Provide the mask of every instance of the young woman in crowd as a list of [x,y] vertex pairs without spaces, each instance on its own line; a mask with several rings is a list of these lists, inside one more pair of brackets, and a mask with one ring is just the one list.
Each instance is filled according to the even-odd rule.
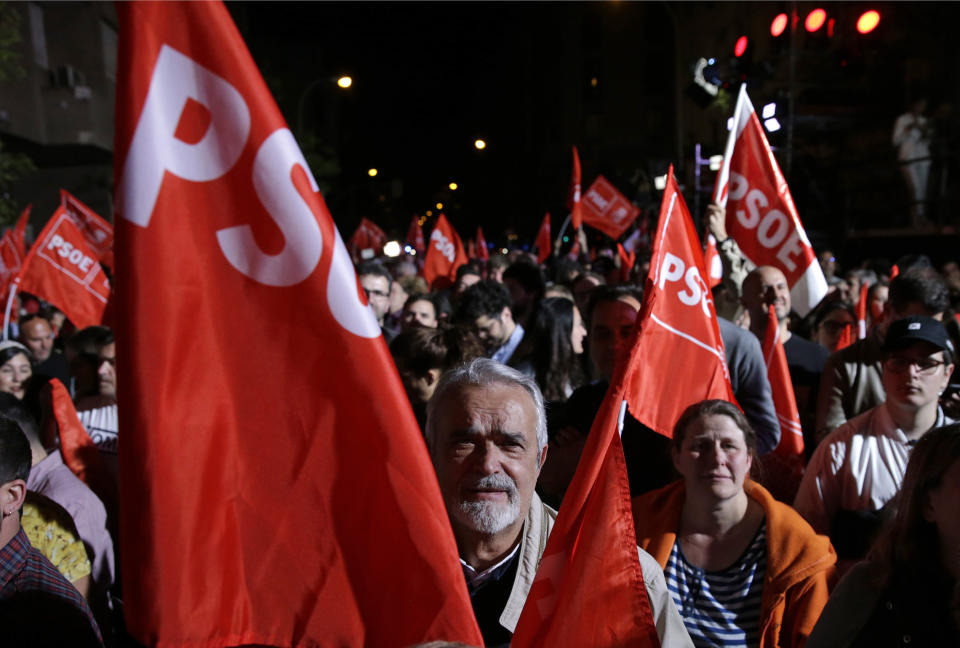
[[891,523],[885,528],[866,561],[858,564],[840,582],[823,611],[807,645],[811,648],[877,647],[914,645],[919,646],[960,646],[960,509],[960,423],[929,431],[917,443],[911,455]]
[[741,411],[733,403],[710,399],[688,407],[674,426],[672,459],[683,480],[633,499],[633,506],[638,545],[654,556],[664,569],[667,583],[695,646],[802,646],[827,600],[837,558],[828,539],[817,534],[792,508],[775,500],[763,487],[747,478],[755,456],[755,435]]
[[857,320],[852,308],[842,301],[832,301],[821,304],[814,319],[812,331],[813,341],[827,348],[831,353],[836,351],[844,330],[847,326],[851,326],[851,339],[857,340]]
[[26,392],[27,387],[32,374],[32,358],[29,350],[23,345],[15,341],[7,340],[0,343],[0,391],[9,393],[22,400]]
[[586,382],[577,356],[583,353],[583,341],[587,333],[579,311],[571,300],[560,297],[543,298],[529,321],[523,339],[511,363],[518,370],[535,378],[547,401],[565,401],[575,389]]
[[432,396],[441,375],[448,369],[483,355],[482,346],[474,335],[461,327],[441,322],[436,328],[416,327],[401,332],[390,344],[390,350],[405,390],[422,431],[425,427],[426,417],[426,405]]

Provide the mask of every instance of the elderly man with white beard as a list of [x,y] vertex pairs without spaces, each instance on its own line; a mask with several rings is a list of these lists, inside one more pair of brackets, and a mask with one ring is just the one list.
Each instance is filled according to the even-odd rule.
[[[547,431],[543,397],[534,380],[500,363],[482,357],[444,373],[428,405],[425,434],[453,530],[474,612],[486,646],[508,646],[532,583],[557,513],[543,503],[535,492],[536,481],[547,454]],[[638,549],[650,604],[662,646],[692,645],[667,589],[661,568],[649,555]]]

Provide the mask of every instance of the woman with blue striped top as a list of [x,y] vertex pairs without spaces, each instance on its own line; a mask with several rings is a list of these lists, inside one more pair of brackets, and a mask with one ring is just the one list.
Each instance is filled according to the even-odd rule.
[[747,478],[755,456],[755,434],[736,405],[720,400],[709,400],[690,406],[678,420],[673,433],[672,461],[683,479],[666,487],[634,498],[633,505],[638,545],[655,557],[664,569],[668,586],[695,646],[802,647],[827,600],[837,557],[827,537],[818,535],[792,508],[775,500],[763,487]]

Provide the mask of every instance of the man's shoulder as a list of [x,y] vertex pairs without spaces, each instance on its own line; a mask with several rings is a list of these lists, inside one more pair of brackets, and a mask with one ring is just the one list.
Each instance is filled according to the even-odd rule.
[[855,437],[870,436],[875,436],[884,432],[881,428],[883,421],[883,405],[879,405],[864,412],[845,422],[835,429],[822,440],[820,444],[826,447],[841,445],[849,445]]

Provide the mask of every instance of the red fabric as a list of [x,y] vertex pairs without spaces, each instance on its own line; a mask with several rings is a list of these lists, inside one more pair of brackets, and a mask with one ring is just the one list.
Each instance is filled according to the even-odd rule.
[[489,260],[489,249],[485,240],[482,228],[478,226],[475,240],[478,257],[481,260],[485,261]]
[[858,328],[858,339],[865,339],[867,331],[866,323],[867,315],[867,300],[869,287],[865,282],[861,282],[859,298],[855,310]]
[[618,427],[618,418],[631,374],[642,370],[641,364],[633,358],[619,366],[592,428],[549,539],[511,643],[512,648],[567,646],[660,646],[637,552],[627,476]]
[[722,282],[723,274],[723,267],[716,243],[716,238],[711,234],[708,233],[704,251],[704,255],[705,267],[707,271],[707,283],[711,289],[718,285]]
[[358,227],[350,238],[349,243],[349,248],[351,256],[355,262],[363,259],[362,252],[365,250],[373,250],[375,256],[381,256],[384,244],[387,242],[387,237],[384,231],[378,226],[367,218],[362,218]]
[[570,186],[568,196],[567,206],[570,211],[571,222],[574,232],[578,231],[582,227],[583,221],[583,214],[581,198],[581,188],[582,184],[581,173],[581,166],[577,148],[573,145],[572,150],[572,169]]
[[61,205],[74,220],[77,227],[84,235],[90,248],[98,255],[98,260],[109,268],[113,268],[113,250],[114,230],[113,226],[94,211],[66,190],[60,189]]
[[551,228],[550,215],[547,211],[541,224],[534,244],[537,249],[537,257],[538,263],[543,263],[551,256],[552,250]]
[[582,203],[583,222],[594,227],[615,240],[623,235],[639,214],[640,210],[629,201],[604,177],[599,175],[584,196]]
[[59,445],[64,464],[102,500],[109,511],[116,513],[116,487],[108,472],[98,448],[80,421],[72,400],[65,386],[57,378],[49,379],[49,388],[50,410],[53,415],[49,422],[57,426],[47,438],[59,437]]
[[717,398],[735,402],[729,379],[722,340],[711,294],[704,280],[704,263],[698,237],[670,166],[652,252],[651,271],[644,293],[644,300],[639,319],[641,330],[634,354],[639,365],[628,384],[627,395],[630,411],[634,417],[664,436],[671,437],[674,424],[686,407],[705,399]]
[[422,228],[419,221],[419,215],[413,214],[406,238],[406,243],[416,250],[417,255],[423,255],[426,247]]
[[452,284],[456,278],[456,269],[468,261],[465,249],[459,236],[445,216],[441,212],[431,234],[424,270],[424,277],[433,290],[442,289]]
[[632,251],[628,254],[623,244],[618,242],[617,245],[618,255],[621,263],[620,270],[620,278],[621,282],[627,282],[629,279],[630,273],[635,262],[636,256],[635,252]]
[[836,348],[834,352],[838,351],[851,345],[856,338],[853,332],[853,324],[847,324],[841,333]]
[[476,247],[475,243],[473,239],[468,239],[467,244],[467,253],[468,259],[476,259]]
[[110,284],[97,259],[97,254],[88,247],[85,235],[76,226],[74,220],[61,205],[55,212],[39,235],[14,282],[19,284],[19,289],[41,297],[65,313],[78,329],[101,323],[105,306],[110,295]]
[[574,260],[578,260],[581,248],[580,241],[576,240],[570,250],[568,254],[569,257]]
[[28,205],[23,211],[15,226],[6,230],[0,240],[0,289],[2,289],[3,303],[5,304],[9,282],[16,276],[21,268],[26,255],[25,229],[28,222],[32,206]]
[[804,442],[800,419],[779,326],[775,310],[771,303],[768,313],[768,322],[762,346],[773,401],[781,432],[780,440],[774,452],[778,459],[776,463],[778,470],[769,472],[774,481],[769,485],[781,501],[788,500],[792,502],[802,476],[805,463],[804,456]]
[[788,187],[745,90],[742,85],[734,116],[735,127],[731,131],[722,168],[719,174],[715,200],[727,208],[726,228],[745,256],[758,266],[770,264],[783,272],[791,289],[793,307],[800,316],[806,316],[827,294],[826,281],[801,222]]
[[127,627],[138,642],[159,647],[215,648],[248,644],[276,646],[402,646],[439,638],[480,644],[452,533],[426,447],[372,311],[362,303],[351,260],[306,163],[222,2],[157,3],[117,4],[119,24],[116,143],[119,399],[121,403],[120,546]]
[[890,278],[891,281],[899,275],[899,270],[898,265],[894,264],[891,269]]

